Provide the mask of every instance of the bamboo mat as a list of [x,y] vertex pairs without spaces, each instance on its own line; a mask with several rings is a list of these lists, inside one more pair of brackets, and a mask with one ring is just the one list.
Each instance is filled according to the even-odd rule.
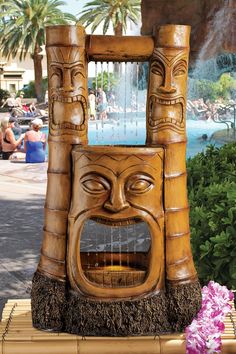
[[[183,334],[175,334],[152,337],[124,337],[120,338],[108,337],[84,337],[62,333],[54,333],[36,330],[32,327],[30,299],[24,300],[20,299],[14,300],[8,300],[4,308],[0,327],[1,341],[0,354],[114,354],[185,354],[185,339]],[[222,344],[223,342],[222,354],[236,354],[236,310],[230,315],[225,318],[225,330],[222,336]]]

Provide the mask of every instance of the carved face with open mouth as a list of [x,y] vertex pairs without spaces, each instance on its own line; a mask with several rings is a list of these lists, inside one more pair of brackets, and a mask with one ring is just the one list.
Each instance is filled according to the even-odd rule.
[[50,58],[49,74],[50,90],[50,132],[52,135],[67,134],[74,134],[83,135],[85,130],[85,118],[87,114],[87,94],[86,90],[87,86],[86,79],[86,72],[84,58],[84,49],[79,47],[71,47],[69,50],[68,47],[49,47],[47,51],[48,55]]
[[154,132],[158,130],[162,130],[168,128],[180,133],[185,130],[185,105],[187,68],[187,51],[174,48],[160,48],[154,50],[150,68],[148,112],[148,129]]
[[[103,299],[110,298],[122,298],[142,296],[155,292],[163,287],[164,279],[164,259],[163,230],[164,220],[162,200],[163,148],[127,147],[87,146],[89,147],[77,147],[73,152],[74,178],[71,208],[69,218],[69,235],[67,260],[69,277],[72,288],[87,296]],[[137,225],[144,225],[144,236]],[[94,226],[87,226],[90,222]],[[88,241],[86,246],[86,236]]]

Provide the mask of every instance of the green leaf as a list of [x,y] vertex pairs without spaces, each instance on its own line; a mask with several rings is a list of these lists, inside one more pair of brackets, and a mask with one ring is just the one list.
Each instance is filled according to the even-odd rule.
[[192,251],[195,263],[201,283],[205,284],[211,279],[216,281],[231,288],[236,288],[235,268],[236,250],[236,168],[236,143],[229,143],[218,149],[211,145],[207,148],[206,152],[198,154],[187,161],[190,214],[191,243]]
[[229,265],[229,274],[232,279],[236,280],[236,258],[235,258],[233,259],[232,259]]

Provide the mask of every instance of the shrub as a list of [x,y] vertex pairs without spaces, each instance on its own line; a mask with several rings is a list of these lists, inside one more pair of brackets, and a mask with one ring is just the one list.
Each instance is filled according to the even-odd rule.
[[235,170],[236,143],[231,143],[217,149],[213,146],[209,146],[205,153],[200,153],[187,161],[190,214],[191,241],[194,260],[197,268],[200,281],[205,285],[209,280],[213,280],[232,289],[236,289],[236,194],[236,168]]
[[217,99],[222,98],[225,100],[231,99],[232,98],[236,88],[236,81],[233,76],[232,74],[228,73],[223,73],[220,78],[215,82],[208,79],[196,80],[191,80],[190,83],[190,91],[189,98],[192,99],[195,97],[199,97],[205,99],[203,100],[211,99],[209,100],[214,101]]
[[[19,94],[20,92],[24,92],[24,96],[28,98],[35,98],[36,96],[35,87],[35,83],[34,81],[30,81],[28,85],[24,86],[18,93]],[[43,78],[42,84],[42,88],[43,98],[45,94],[45,93],[48,88],[48,80],[47,78]]]
[[[112,89],[113,90],[116,86],[118,84],[118,80],[112,72],[108,73],[107,71],[103,71],[103,73],[98,73],[97,78],[97,87],[102,87],[105,92],[106,92]],[[96,88],[96,82],[95,78],[92,82],[92,86],[95,91]]]

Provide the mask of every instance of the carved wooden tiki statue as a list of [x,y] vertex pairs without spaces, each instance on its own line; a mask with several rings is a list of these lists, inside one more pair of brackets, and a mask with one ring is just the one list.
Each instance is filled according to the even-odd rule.
[[[193,262],[190,245],[188,200],[187,202],[185,151],[186,147],[185,114],[188,59],[189,26],[166,25],[160,28],[154,37],[152,51],[148,57],[150,61],[146,119],[147,125],[147,138],[145,146],[87,146],[87,60],[92,41],[87,40],[82,27],[60,26],[48,28],[47,35],[50,111],[48,186],[45,209],[44,237],[39,265],[33,279],[32,294],[32,307],[33,325],[37,328],[87,335],[109,336],[152,335],[183,330],[197,313],[201,302],[201,290]],[[122,60],[119,48],[119,40],[114,38],[118,61]],[[140,39],[140,52],[145,46],[145,42]]]

